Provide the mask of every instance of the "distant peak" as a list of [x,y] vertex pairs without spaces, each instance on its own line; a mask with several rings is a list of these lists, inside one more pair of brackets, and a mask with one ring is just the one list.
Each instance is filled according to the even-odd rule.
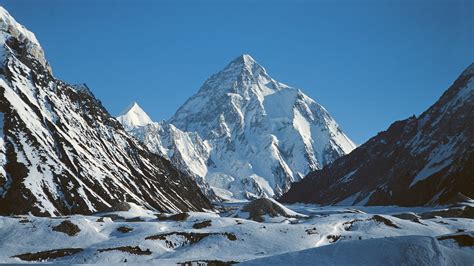
[[126,107],[120,114],[120,116],[125,115],[130,112],[134,111],[135,110],[140,111],[140,110],[144,112],[143,110],[136,101],[134,101]]
[[248,54],[243,54],[232,60],[230,64],[235,64],[250,65],[257,64],[257,62]]
[[153,122],[146,112],[139,106],[137,102],[134,101],[128,106],[124,110],[117,118],[118,120],[124,127],[129,129],[141,126],[145,126]]
[[255,63],[256,63],[256,62],[253,57],[248,54],[243,54],[239,56],[234,60],[238,60],[244,63],[250,64]]

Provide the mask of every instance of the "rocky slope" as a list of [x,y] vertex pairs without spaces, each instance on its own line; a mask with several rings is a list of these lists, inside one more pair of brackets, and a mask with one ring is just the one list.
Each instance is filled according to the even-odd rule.
[[15,21],[6,10],[0,7],[0,124],[2,128],[0,138],[0,214],[64,215],[78,213],[85,214],[107,209],[113,204],[124,201],[135,202],[156,210],[166,211],[204,210],[212,207],[191,178],[176,170],[167,160],[150,152],[125,132],[119,122],[110,115],[85,85],[71,86],[55,78],[52,74],[40,45],[33,34]]
[[380,133],[348,155],[341,158],[322,170],[310,173],[305,179],[296,184],[280,200],[284,202],[309,202],[321,204],[366,205],[415,205],[448,203],[460,193],[472,198],[474,194],[474,66],[472,63],[456,80],[435,104],[418,117],[414,116],[402,121],[395,122],[385,131]]
[[199,91],[182,105],[168,122],[153,123],[131,133],[144,142],[150,149],[167,156],[181,169],[205,180],[221,198],[232,199],[252,198],[264,196],[278,196],[289,189],[291,183],[300,180],[310,171],[319,169],[355,148],[354,144],[340,129],[338,125],[324,108],[299,90],[281,83],[271,78],[263,67],[248,55],[242,55],[234,60],[218,73],[210,77],[202,86]]

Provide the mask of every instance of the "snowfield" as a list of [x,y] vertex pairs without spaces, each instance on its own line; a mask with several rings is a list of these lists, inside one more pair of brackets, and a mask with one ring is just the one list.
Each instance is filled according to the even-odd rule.
[[[406,265],[472,265],[474,261],[474,219],[455,217],[461,213],[472,215],[472,203],[452,207],[443,211],[433,212],[434,208],[425,207],[415,208],[387,207],[323,207],[299,204],[283,206],[275,202],[274,208],[282,207],[279,216],[263,215],[263,222],[252,221],[246,214],[244,202],[221,205],[218,213],[191,212],[171,215],[153,212],[132,204],[127,208],[88,216],[78,215],[52,218],[28,216],[0,217],[0,263],[25,263],[37,261],[60,263],[150,263],[164,265],[174,265],[185,262],[211,262],[240,263],[255,265],[321,264],[325,265],[358,264],[375,265],[379,264]],[[452,217],[443,218],[438,215]]]

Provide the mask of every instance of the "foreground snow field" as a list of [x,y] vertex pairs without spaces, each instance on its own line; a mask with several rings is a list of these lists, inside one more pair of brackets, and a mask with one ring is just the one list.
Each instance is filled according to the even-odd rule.
[[320,207],[313,205],[288,205],[280,211],[278,216],[261,215],[262,222],[250,220],[241,204],[231,204],[220,207],[220,214],[195,212],[173,215],[156,213],[132,204],[130,210],[101,213],[91,216],[76,215],[68,217],[47,218],[30,216],[0,217],[0,263],[21,263],[35,261],[45,261],[59,263],[156,263],[162,265],[199,261],[244,262],[252,265],[281,264],[391,264],[474,264],[474,258],[474,220],[460,216],[472,215],[469,205],[451,207],[448,211],[433,213],[433,208],[365,207]]

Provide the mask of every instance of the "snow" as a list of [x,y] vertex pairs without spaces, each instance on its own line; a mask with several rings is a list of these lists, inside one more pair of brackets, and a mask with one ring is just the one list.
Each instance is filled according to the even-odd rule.
[[413,179],[410,185],[410,187],[423,180],[438,172],[452,164],[452,159],[450,158],[454,155],[454,151],[456,142],[455,140],[449,142],[449,143],[437,146],[430,154],[428,158],[427,163],[424,168],[420,170],[416,176]]
[[308,216],[295,212],[297,211],[294,211],[282,204],[278,202],[275,199],[271,198],[267,198],[270,200],[275,204],[276,204],[282,208],[284,210],[286,215],[289,216],[307,217]]
[[300,265],[314,265],[316,260],[318,265],[466,265],[474,262],[474,256],[471,250],[464,250],[457,248],[452,248],[442,245],[436,238],[427,236],[403,236],[399,237],[391,237],[339,243],[329,246],[318,248],[313,248],[301,251],[286,253],[245,262],[241,265],[288,265],[289,262]]
[[125,128],[130,130],[136,128],[136,127],[145,126],[153,122],[151,119],[136,102],[132,102],[117,118],[117,119],[124,127]]
[[350,172],[344,176],[340,178],[339,178],[338,182],[346,183],[347,182],[351,180],[352,176],[356,173],[358,169],[357,169],[355,170],[354,170]]
[[151,122],[144,126],[139,126],[129,129],[129,133],[146,145],[151,152],[158,154],[168,159],[176,167],[183,172],[194,177],[204,194],[208,196],[212,199],[214,196],[209,188],[209,184],[204,181],[202,177],[206,176],[208,169],[206,163],[209,156],[210,148],[209,144],[201,139],[198,134],[191,132],[183,132],[171,124],[161,120],[161,122]]
[[337,206],[349,206],[353,204],[354,204],[360,193],[355,193],[357,194],[354,194],[335,204]]
[[26,44],[26,48],[31,56],[33,56],[51,72],[50,67],[45,58],[44,53],[36,37],[32,32],[28,30],[22,25],[17,22],[8,12],[4,7],[0,6],[0,40],[2,44],[11,36],[16,38],[20,41]]
[[324,108],[299,90],[288,86],[271,78],[263,67],[256,62],[250,55],[244,54],[231,62],[220,72],[212,76],[205,82],[197,93],[186,101],[169,121],[156,123],[147,122],[148,126],[138,128],[125,121],[122,115],[118,118],[129,132],[142,142],[151,150],[167,157],[176,167],[209,185],[218,196],[227,200],[237,200],[265,196],[279,196],[288,190],[292,182],[298,181],[311,171],[319,169],[353,150],[356,145],[341,131],[339,126]]
[[7,31],[9,26],[10,27],[14,27],[26,38],[31,42],[39,46],[41,46],[40,45],[34,34],[28,30],[22,25],[16,22],[16,21],[8,12],[4,7],[0,6],[0,26],[1,26],[0,30]]
[[[284,205],[285,211],[297,218],[266,219],[262,222],[256,222],[239,215],[242,203],[223,204],[221,214],[213,213],[189,212],[189,217],[182,221],[155,219],[162,214],[148,210],[142,206],[135,205],[128,211],[101,213],[89,216],[77,215],[66,217],[48,218],[25,215],[17,217],[0,217],[0,263],[26,263],[14,256],[19,254],[63,248],[83,248],[84,250],[74,255],[48,261],[57,264],[97,263],[104,264],[120,263],[143,264],[175,265],[183,262],[201,260],[212,260],[242,262],[253,265],[314,264],[316,257],[318,264],[327,265],[366,264],[371,265],[392,263],[396,265],[404,264],[443,265],[453,262],[463,265],[474,263],[473,247],[461,247],[450,239],[438,241],[437,237],[455,233],[463,229],[465,234],[472,235],[474,228],[474,220],[465,218],[448,218],[420,219],[421,223],[396,218],[390,215],[403,212],[424,212],[434,209],[429,207],[415,208],[389,207],[323,207],[307,204]],[[135,255],[120,251],[98,252],[98,249],[110,248],[122,246],[138,246],[142,250],[150,249],[151,255]],[[51,230],[66,219],[79,226],[80,231],[75,237]],[[210,235],[195,243],[188,243],[184,237],[174,233],[209,233]],[[158,234],[171,234],[165,239],[175,246],[169,246],[165,240],[152,240],[144,238]],[[388,226],[373,219],[376,214],[390,221],[399,228]],[[97,221],[101,216],[114,214],[123,217],[118,219],[103,218],[103,222]],[[192,225],[210,220],[208,227],[197,229]],[[132,228],[132,232],[124,233],[116,231],[121,226]],[[231,240],[223,234],[233,234],[236,240]],[[134,218],[139,221],[128,223],[125,219]],[[333,243],[333,237],[340,237]]]
[[4,136],[4,113],[0,112],[0,180],[5,179],[3,180],[4,184],[0,188],[0,197],[3,197],[3,195],[6,191],[6,189],[10,184],[11,183],[7,176],[5,169],[5,164],[7,163],[6,154],[6,150]]
[[373,191],[372,191],[369,193],[368,194],[365,198],[357,202],[353,202],[356,203],[358,205],[363,205],[367,204],[370,198],[375,191],[374,189]]
[[[0,53],[1,63],[10,75],[6,76],[0,75],[0,85],[3,89],[3,98],[8,104],[9,122],[18,125],[9,127],[9,135],[1,136],[0,155],[1,194],[5,199],[12,195],[8,193],[12,183],[5,171],[5,147],[7,142],[17,157],[18,162],[24,165],[27,175],[16,183],[20,188],[14,193],[24,193],[17,198],[21,203],[28,202],[30,210],[53,216],[71,211],[96,211],[98,207],[110,206],[110,202],[122,201],[126,199],[159,209],[176,212],[188,208],[198,210],[187,197],[181,194],[189,189],[180,185],[184,178],[175,174],[163,173],[171,169],[153,159],[145,148],[117,125],[115,121],[93,96],[85,84],[71,86],[54,78],[50,79],[46,61],[42,62],[44,55],[34,35],[15,22],[4,9],[0,7]],[[32,69],[18,58],[16,52],[8,47],[5,42],[12,37],[17,38],[26,48],[25,59],[34,62],[31,57],[46,65],[45,73],[41,68]],[[130,116],[123,119],[133,125],[143,125],[151,120],[138,105],[133,105],[127,110]],[[200,194],[195,194],[196,198],[202,199]]]

